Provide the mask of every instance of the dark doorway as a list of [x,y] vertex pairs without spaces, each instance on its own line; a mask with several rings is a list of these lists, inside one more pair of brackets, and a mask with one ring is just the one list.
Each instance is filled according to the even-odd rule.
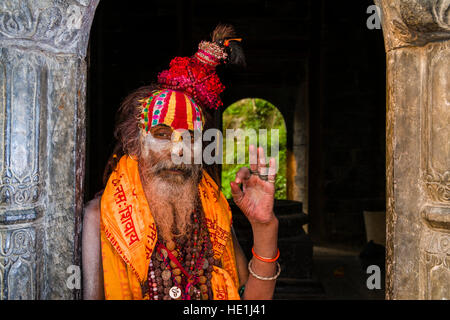
[[[127,94],[137,87],[148,84],[155,80],[158,72],[166,68],[173,57],[193,55],[200,40],[208,39],[210,33],[218,22],[233,24],[244,39],[243,44],[249,66],[244,70],[219,69],[226,88],[222,99],[225,106],[245,97],[259,97],[276,105],[286,120],[287,149],[292,151],[294,147],[294,117],[296,105],[306,102],[308,133],[308,167],[296,168],[307,171],[308,181],[307,187],[308,201],[305,212],[308,217],[308,232],[316,246],[332,247],[342,251],[349,247],[353,253],[361,251],[366,243],[363,215],[364,210],[377,211],[384,210],[385,200],[385,60],[382,30],[368,30],[366,23],[369,16],[365,11],[374,2],[367,0],[346,5],[333,1],[244,0],[220,1],[188,0],[166,0],[162,1],[140,1],[127,6],[114,1],[100,1],[91,32],[89,56],[87,123],[87,152],[85,194],[86,201],[102,188],[103,170],[113,148],[113,129],[116,110]],[[299,88],[307,88],[305,95],[299,103]],[[346,294],[335,293],[334,298],[343,298]]]

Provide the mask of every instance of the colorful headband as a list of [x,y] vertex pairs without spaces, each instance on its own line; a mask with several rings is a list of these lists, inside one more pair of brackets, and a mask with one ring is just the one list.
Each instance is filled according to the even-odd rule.
[[164,124],[174,129],[198,130],[202,131],[204,122],[201,110],[192,98],[182,92],[168,89],[158,91],[154,92],[151,96],[143,100],[141,116],[141,122],[142,128],[145,132],[149,131],[151,127],[161,124]]

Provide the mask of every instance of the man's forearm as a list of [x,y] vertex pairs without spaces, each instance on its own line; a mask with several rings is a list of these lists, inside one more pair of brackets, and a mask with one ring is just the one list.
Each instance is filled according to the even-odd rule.
[[98,300],[104,298],[103,285],[103,274],[101,250],[100,229],[100,199],[96,198],[87,205],[84,215],[83,222],[82,245],[82,259],[83,281],[83,299],[88,300]]
[[[272,258],[276,256],[278,247],[277,241],[278,233],[278,220],[276,218],[267,224],[256,224],[252,225],[254,243],[253,247],[256,254],[261,257]],[[243,299],[248,300],[262,299],[265,300],[272,299],[275,286],[277,280],[260,280],[250,274],[247,282],[245,288]],[[254,273],[262,277],[273,277],[277,271],[276,264],[275,262],[267,262],[261,261],[253,257],[251,268]]]

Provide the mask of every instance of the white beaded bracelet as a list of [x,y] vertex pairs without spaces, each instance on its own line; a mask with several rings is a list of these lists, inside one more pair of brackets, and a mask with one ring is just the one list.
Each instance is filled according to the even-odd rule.
[[253,259],[251,259],[248,264],[248,269],[251,275],[252,275],[256,278],[260,280],[266,280],[264,281],[272,280],[276,280],[279,276],[281,272],[281,267],[279,263],[277,262],[276,261],[277,267],[277,272],[274,276],[270,277],[263,277],[258,275],[252,270],[251,266]]

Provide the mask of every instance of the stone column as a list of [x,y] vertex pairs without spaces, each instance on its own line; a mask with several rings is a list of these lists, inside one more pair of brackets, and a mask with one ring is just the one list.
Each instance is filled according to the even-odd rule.
[[80,274],[75,266],[80,266],[80,233],[83,198],[85,123],[86,54],[90,28],[98,0],[3,0],[0,4],[0,300],[19,299],[71,299],[80,297],[77,279],[68,280],[71,275],[76,277]]
[[387,224],[386,299],[450,299],[450,115],[450,0],[376,0],[375,2],[381,9],[387,59],[387,117],[386,124]]
[[288,199],[290,199],[302,202],[303,206],[303,212],[308,214],[308,143],[309,139],[308,132],[309,134],[308,113],[308,98],[307,93],[308,83],[304,82],[300,85],[297,100],[295,107],[293,129],[293,163],[288,163],[288,166],[292,165],[293,167],[291,171],[293,175],[294,182],[294,186],[290,196]]

